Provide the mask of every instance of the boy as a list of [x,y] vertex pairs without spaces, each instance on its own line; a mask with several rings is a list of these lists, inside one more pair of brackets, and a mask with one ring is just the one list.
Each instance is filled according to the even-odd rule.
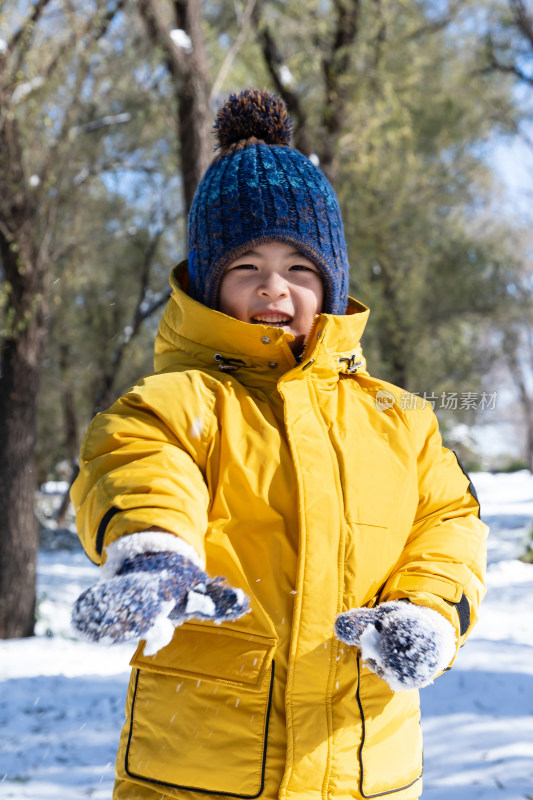
[[[210,794],[244,798],[363,798],[387,795],[409,800],[420,797],[422,764],[418,690],[449,666],[471,629],[482,597],[486,531],[471,484],[452,454],[442,447],[435,416],[423,403],[402,409],[399,388],[369,377],[359,343],[369,311],[347,295],[349,268],[336,194],[319,169],[289,146],[291,127],[283,102],[267,92],[248,90],[226,102],[215,122],[220,152],[199,185],[189,219],[189,260],[172,274],[173,293],[161,322],[155,349],[156,370],[93,421],[81,453],[81,471],[72,492],[81,538],[88,555],[103,566],[102,581],[79,597],[72,617],[77,628],[95,641],[141,640],[135,653],[117,765],[114,800],[157,800],[166,796],[194,800]],[[383,408],[380,392],[393,399]]]

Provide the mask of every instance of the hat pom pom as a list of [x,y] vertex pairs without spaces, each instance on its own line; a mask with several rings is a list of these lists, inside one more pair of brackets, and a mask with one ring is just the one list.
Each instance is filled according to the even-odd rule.
[[265,90],[247,89],[238,94],[232,94],[219,111],[216,118],[214,128],[219,148],[227,148],[239,141],[250,139],[258,139],[269,145],[289,146],[292,136],[292,124],[285,103],[276,95]]

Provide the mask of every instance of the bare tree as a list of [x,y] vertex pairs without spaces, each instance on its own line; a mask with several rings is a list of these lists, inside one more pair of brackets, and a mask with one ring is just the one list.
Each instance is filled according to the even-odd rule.
[[[21,75],[32,58],[37,34],[50,0],[39,0],[3,47],[0,56],[0,258],[4,282],[2,294],[4,326],[1,343],[0,424],[0,639],[32,635],[34,626],[36,561],[38,548],[38,532],[33,510],[35,486],[36,407],[47,334],[48,281],[51,248],[59,199],[58,193],[49,190],[48,177],[61,160],[59,156],[68,145],[69,134],[79,101],[77,93],[88,68],[87,61],[80,60],[70,104],[66,109],[38,173],[28,175],[28,156],[17,113],[17,89],[20,97]],[[107,3],[101,12],[92,16],[78,32],[88,49],[105,34],[111,21],[125,0],[120,0],[111,7]],[[62,41],[41,65],[39,85],[50,78],[69,52]]]

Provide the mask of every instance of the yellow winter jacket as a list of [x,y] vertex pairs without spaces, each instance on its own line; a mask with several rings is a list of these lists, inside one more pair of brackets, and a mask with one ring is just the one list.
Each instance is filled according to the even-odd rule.
[[117,760],[116,800],[154,800],[163,796],[195,800],[207,796],[355,800],[390,794],[397,800],[412,800],[421,794],[422,753],[418,691],[395,692],[360,663],[357,649],[339,643],[332,630],[336,614],[350,608],[401,598],[436,609],[456,627],[459,647],[471,629],[482,594],[486,532],[472,488],[452,452],[443,449],[432,407],[366,373],[359,343],[369,310],[352,300],[347,316],[318,315],[299,363],[288,346],[290,335],[277,328],[244,323],[195,302],[182,291],[174,274],[172,295],[161,322],[155,350],[155,370],[92,422],[81,452],[81,471],[72,492],[81,539],[89,556],[99,564],[108,544],[127,534],[156,526],[182,537],[204,557],[208,573],[223,576],[251,598],[251,613],[231,624],[187,623],[176,629],[173,641],[153,656],[144,656],[142,641],[133,658],[124,727]]

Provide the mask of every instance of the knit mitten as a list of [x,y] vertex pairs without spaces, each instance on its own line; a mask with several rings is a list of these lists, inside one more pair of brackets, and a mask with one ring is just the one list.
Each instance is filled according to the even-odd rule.
[[455,653],[456,637],[454,628],[443,616],[433,609],[403,601],[392,601],[381,604],[374,608],[357,608],[341,613],[335,621],[335,633],[341,641],[359,648],[364,665],[387,682],[394,691],[418,688],[422,688],[432,683],[433,679],[449,665]]
[[101,580],[81,594],[74,605],[72,620],[74,627],[91,641],[111,643],[145,639],[144,655],[152,655],[171,641],[175,626],[189,619],[210,620],[218,623],[239,618],[248,611],[248,600],[242,590],[232,588],[220,578],[211,578],[195,563],[185,556],[175,552],[142,552],[125,559],[111,578]]

